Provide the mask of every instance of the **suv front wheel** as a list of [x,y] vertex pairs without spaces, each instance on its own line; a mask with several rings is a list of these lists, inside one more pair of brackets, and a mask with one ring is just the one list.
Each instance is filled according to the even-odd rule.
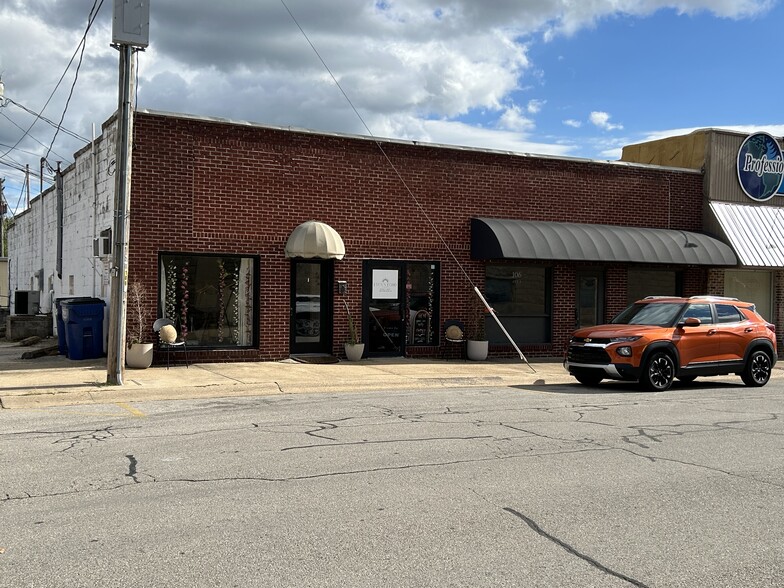
[[671,387],[675,376],[675,363],[670,355],[662,351],[658,351],[653,353],[646,364],[640,379],[640,384],[645,390],[652,391],[666,391]]
[[764,386],[769,380],[771,375],[772,363],[769,356],[765,351],[757,350],[751,354],[741,375],[743,382],[748,386],[757,387]]

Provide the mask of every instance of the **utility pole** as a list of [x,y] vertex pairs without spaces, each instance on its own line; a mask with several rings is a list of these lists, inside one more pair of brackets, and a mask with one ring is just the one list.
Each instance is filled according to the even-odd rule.
[[118,125],[116,156],[117,167],[115,186],[113,268],[109,317],[110,321],[107,354],[107,383],[111,385],[122,385],[124,377],[126,338],[125,332],[128,272],[128,247],[130,220],[132,113],[131,103],[134,84],[134,58],[136,50],[149,45],[149,0],[115,0],[113,19],[113,44],[120,52],[119,68]]
[[4,235],[5,217],[7,210],[7,208],[4,196],[4,185],[5,179],[0,177],[0,257],[4,257]]

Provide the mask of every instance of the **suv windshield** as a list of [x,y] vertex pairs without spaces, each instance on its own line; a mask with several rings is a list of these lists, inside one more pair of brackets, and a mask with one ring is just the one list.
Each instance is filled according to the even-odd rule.
[[635,303],[624,310],[611,321],[612,324],[633,324],[657,326],[661,326],[665,327],[674,325],[684,307],[684,303],[679,303],[672,302],[666,303],[662,302],[660,303]]

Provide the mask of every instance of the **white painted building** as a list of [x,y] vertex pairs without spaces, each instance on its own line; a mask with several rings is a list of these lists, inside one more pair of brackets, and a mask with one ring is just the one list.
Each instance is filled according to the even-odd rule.
[[[113,216],[115,183],[116,119],[112,118],[103,125],[101,136],[75,154],[75,162],[62,170],[62,197],[58,198],[57,184],[31,200],[29,208],[17,216],[8,232],[10,304],[11,314],[30,314],[31,308],[17,308],[17,291],[37,293],[40,303],[33,310],[38,314],[53,314],[53,333],[57,332],[54,300],[65,297],[93,297],[103,299],[109,308]],[[104,321],[104,341],[106,341],[108,321]],[[61,239],[62,247],[57,247]]]

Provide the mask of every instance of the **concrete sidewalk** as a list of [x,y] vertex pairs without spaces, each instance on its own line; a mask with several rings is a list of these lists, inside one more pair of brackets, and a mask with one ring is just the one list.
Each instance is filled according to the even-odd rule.
[[0,341],[0,408],[11,409],[86,404],[303,393],[308,392],[349,392],[377,390],[549,384],[574,382],[558,360],[532,362],[530,367],[520,360],[483,361],[392,358],[364,359],[358,362],[341,361],[334,364],[305,364],[290,360],[271,362],[205,363],[171,367],[156,366],[143,370],[126,369],[124,386],[107,386],[106,359],[72,361],[63,356],[50,356],[21,360],[21,354],[27,351],[57,343],[50,339],[32,347],[23,347],[16,343]]

